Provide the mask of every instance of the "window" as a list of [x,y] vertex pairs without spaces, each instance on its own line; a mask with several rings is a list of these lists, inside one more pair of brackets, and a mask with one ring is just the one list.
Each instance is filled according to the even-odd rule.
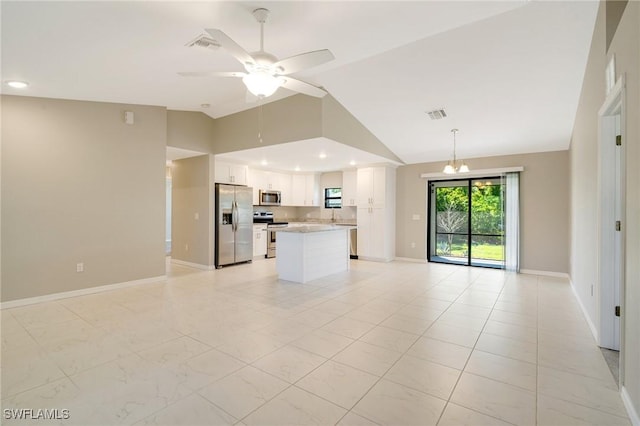
[[325,203],[324,201],[325,208],[342,208],[342,188],[325,188]]

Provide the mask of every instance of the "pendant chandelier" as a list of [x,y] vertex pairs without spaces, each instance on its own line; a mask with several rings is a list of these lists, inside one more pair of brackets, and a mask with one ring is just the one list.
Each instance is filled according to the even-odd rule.
[[448,162],[444,168],[442,172],[446,174],[465,173],[469,173],[469,168],[462,159],[461,163],[459,167],[456,160],[456,134],[458,131],[458,129],[452,129],[451,131],[453,134],[453,160]]

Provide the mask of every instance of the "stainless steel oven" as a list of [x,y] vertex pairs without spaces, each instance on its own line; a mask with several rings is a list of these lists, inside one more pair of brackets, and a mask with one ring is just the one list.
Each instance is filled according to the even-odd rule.
[[273,190],[259,190],[259,204],[262,206],[281,206],[281,192]]
[[288,223],[284,222],[275,222],[267,224],[267,254],[264,256],[267,258],[274,258],[276,255],[276,239],[277,233],[274,228],[280,228],[288,226]]

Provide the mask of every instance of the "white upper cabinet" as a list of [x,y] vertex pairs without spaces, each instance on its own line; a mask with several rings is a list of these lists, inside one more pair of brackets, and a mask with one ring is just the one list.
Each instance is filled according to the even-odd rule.
[[259,190],[269,190],[280,191],[282,196],[281,205],[292,205],[292,195],[291,188],[292,184],[291,179],[291,174],[255,169],[250,169],[249,172],[248,185],[253,188],[253,205],[259,205]]
[[343,171],[342,196],[342,206],[357,206],[357,171]]
[[292,205],[297,206],[319,206],[319,182],[317,174],[294,174],[291,178]]
[[215,161],[215,183],[223,183],[241,185],[247,185],[248,179],[247,177],[248,173],[248,166],[238,164]]
[[357,203],[358,207],[384,207],[386,202],[387,182],[387,167],[370,167],[357,169]]

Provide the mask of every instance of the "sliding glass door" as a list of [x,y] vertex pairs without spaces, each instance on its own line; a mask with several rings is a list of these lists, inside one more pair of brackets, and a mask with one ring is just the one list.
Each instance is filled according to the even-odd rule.
[[477,179],[466,179],[430,182],[429,187],[429,232],[428,241],[429,253],[428,260],[434,262],[501,268],[505,266],[505,210],[503,181],[498,177]]

